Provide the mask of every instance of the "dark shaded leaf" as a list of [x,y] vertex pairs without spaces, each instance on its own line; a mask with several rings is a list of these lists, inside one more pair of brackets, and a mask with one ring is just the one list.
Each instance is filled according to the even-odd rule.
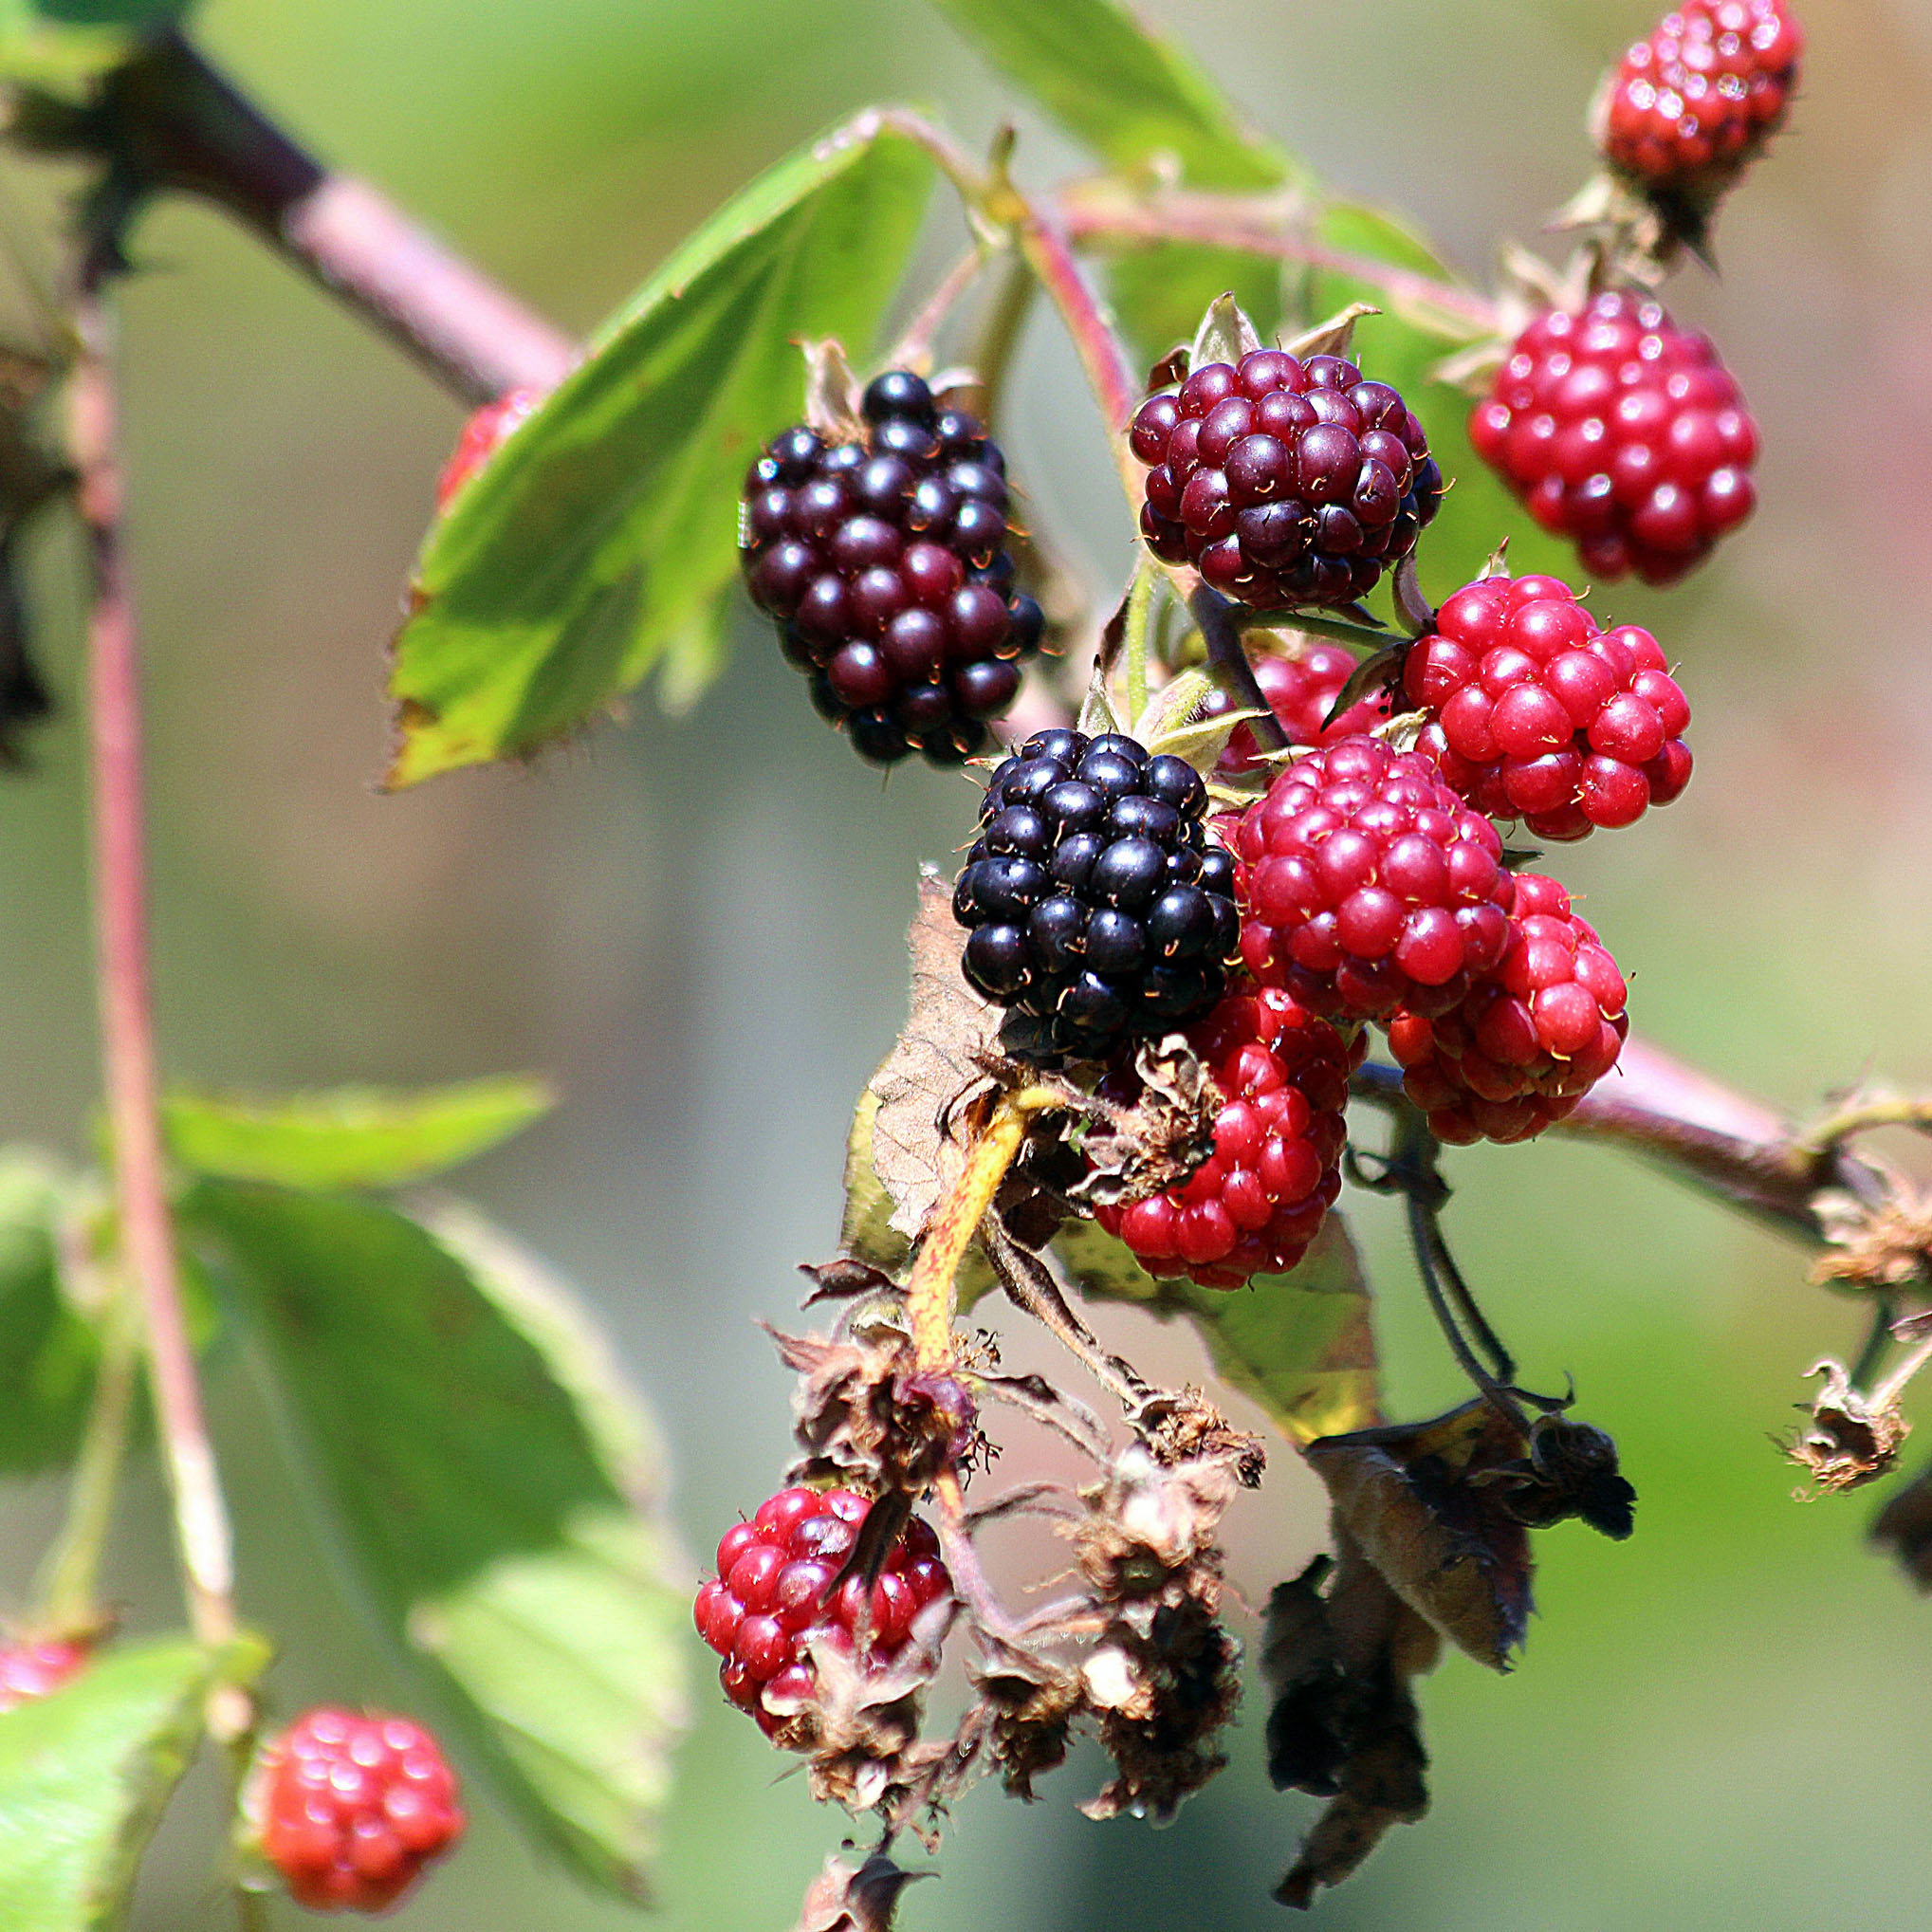
[[64,1465],[77,1452],[101,1351],[94,1327],[70,1301],[63,1286],[57,1233],[64,1182],[50,1164],[33,1152],[11,1149],[0,1154],[0,1470],[21,1474]]

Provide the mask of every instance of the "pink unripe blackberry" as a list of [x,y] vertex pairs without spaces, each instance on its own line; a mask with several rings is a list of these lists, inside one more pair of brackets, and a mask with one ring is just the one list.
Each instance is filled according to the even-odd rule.
[[439,513],[447,510],[465,485],[484,468],[513,431],[536,410],[544,393],[531,388],[512,388],[473,413],[465,425],[455,449],[438,478],[434,501]]
[[762,1504],[753,1518],[728,1529],[716,1549],[717,1575],[701,1586],[694,1604],[695,1625],[707,1644],[723,1657],[720,1680],[730,1701],[752,1715],[766,1735],[791,1744],[809,1744],[810,1724],[799,1720],[816,1691],[811,1646],[825,1645],[883,1668],[906,1648],[914,1620],[928,1606],[952,1592],[931,1527],[915,1517],[889,1550],[870,1592],[857,1574],[833,1587],[872,1506],[868,1499],[850,1489],[815,1490],[800,1486],[783,1489]]
[[21,1639],[0,1646],[0,1712],[51,1695],[84,1669],[92,1651],[91,1644],[72,1638]]
[[1301,1259],[1339,1190],[1349,1076],[1361,1061],[1366,1041],[1359,1033],[1352,1041],[1279,988],[1247,984],[1225,997],[1187,1036],[1223,1097],[1211,1157],[1181,1186],[1127,1205],[1098,1207],[1095,1217],[1103,1228],[1120,1238],[1150,1274],[1187,1277],[1205,1287],[1240,1288],[1256,1275],[1286,1272]]
[[1797,82],[1805,34],[1780,0],[1691,0],[1667,14],[1648,37],[1631,46],[1610,79],[1594,113],[1597,139],[1607,161],[1640,188],[1657,196],[1706,208],[1731,184],[1784,120]]
[[1438,612],[1435,630],[1415,641],[1404,661],[1404,691],[1426,720],[1416,745],[1462,798],[1493,819],[1521,818],[1539,837],[1564,841],[1632,822],[1650,805],[1672,801],[1688,782],[1692,756],[1683,741],[1690,708],[1653,635],[1633,624],[1602,631],[1567,584],[1548,577],[1481,579],[1455,593]]
[[1573,539],[1585,568],[1599,580],[1634,574],[1653,585],[1673,582],[1705,559],[1719,540],[1748,518],[1757,501],[1750,472],[1759,449],[1756,425],[1708,337],[1678,329],[1656,300],[1636,290],[1611,289],[1597,295],[1580,312],[1548,309],[1526,327],[1470,422],[1471,442],[1546,530]]
[[1428,1014],[1459,1003],[1471,982],[1496,966],[1503,954],[1514,893],[1495,825],[1458,798],[1428,761],[1368,737],[1352,737],[1311,753],[1279,772],[1265,797],[1242,813],[1235,837],[1242,959],[1256,980],[1284,987],[1316,1012],[1331,1018],[1380,1018],[1404,1005]]
[[1140,530],[1155,555],[1172,563],[1191,562],[1213,588],[1259,608],[1341,605],[1367,595],[1383,572],[1409,554],[1441,501],[1442,478],[1419,420],[1389,385],[1365,379],[1356,364],[1333,356],[1313,356],[1304,363],[1282,350],[1256,350],[1235,366],[1216,362],[1194,369],[1175,392],[1156,395],[1141,405],[1130,430],[1132,451],[1149,469]]
[[1481,1138],[1507,1143],[1532,1138],[1573,1111],[1585,1094],[1615,1065],[1628,1028],[1623,976],[1591,927],[1573,912],[1564,888],[1541,874],[1519,874],[1508,948],[1496,969],[1476,983],[1457,1008],[1432,1016],[1399,1011],[1387,1024],[1391,1053],[1404,1070],[1404,1088],[1441,1140],[1463,1145]]
[[261,1850],[282,1874],[294,1900],[313,1910],[384,1911],[411,1889],[426,1865],[451,1849],[466,1829],[456,1780],[432,1735],[408,1719],[323,1705],[306,1712],[266,1748],[258,1766]]
[[[1351,706],[1331,727],[1324,722],[1358,664],[1355,657],[1340,645],[1310,640],[1289,653],[1261,656],[1253,664],[1257,682],[1292,746],[1309,746],[1366,733],[1389,715],[1386,699],[1369,698]],[[1237,725],[1216,767],[1217,777],[1239,777],[1260,766],[1260,749],[1249,724]],[[1243,708],[1218,686],[1202,709],[1210,718]]]

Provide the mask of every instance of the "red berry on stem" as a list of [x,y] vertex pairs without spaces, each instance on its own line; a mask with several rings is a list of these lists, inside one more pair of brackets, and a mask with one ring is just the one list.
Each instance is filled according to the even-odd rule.
[[92,1651],[92,1644],[70,1638],[23,1639],[0,1646],[0,1712],[23,1703],[51,1695],[84,1669]]
[[[1369,698],[1351,706],[1331,727],[1324,723],[1345,685],[1357,668],[1357,659],[1341,645],[1311,640],[1292,654],[1261,656],[1254,664],[1256,680],[1293,746],[1334,743],[1344,737],[1365,734],[1389,715],[1386,699]],[[1249,724],[1237,725],[1216,767],[1217,776],[1237,777],[1260,766],[1260,749]],[[1203,708],[1204,716],[1215,716],[1244,708],[1217,686]]]
[[427,1864],[451,1849],[466,1828],[455,1778],[432,1734],[400,1716],[324,1706],[308,1711],[266,1748],[259,1764],[262,1850],[285,1879],[295,1901],[314,1910],[384,1911],[411,1888]]
[[1526,327],[1469,423],[1470,441],[1546,530],[1574,540],[1583,564],[1599,580],[1634,574],[1655,585],[1675,581],[1705,559],[1719,540],[1748,518],[1757,501],[1749,472],[1757,456],[1757,432],[1735,380],[1705,336],[1678,329],[1656,300],[1639,291],[1612,288],[1594,297],[1582,311],[1546,310]]
[[485,467],[512,432],[532,414],[543,399],[543,391],[514,387],[477,410],[466,423],[455,449],[438,478],[434,501],[439,513],[447,510],[464,486]]
[[1438,612],[1435,630],[1417,640],[1405,659],[1403,681],[1408,699],[1426,718],[1416,745],[1461,798],[1494,819],[1520,819],[1539,837],[1561,841],[1633,822],[1651,803],[1668,803],[1689,781],[1690,752],[1682,741],[1691,712],[1653,635],[1633,624],[1601,631],[1569,587],[1550,577],[1485,578],[1455,593]]

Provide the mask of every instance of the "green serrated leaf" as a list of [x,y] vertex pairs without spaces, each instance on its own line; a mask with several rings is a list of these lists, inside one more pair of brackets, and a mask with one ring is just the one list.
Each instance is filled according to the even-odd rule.
[[0,1713],[0,1924],[25,1932],[107,1932],[124,1923],[139,1858],[201,1736],[203,1699],[215,1684],[250,1682],[267,1661],[267,1646],[248,1637],[218,1657],[185,1638],[111,1649],[58,1692]]
[[527,1830],[590,1885],[638,1899],[668,1786],[667,1753],[685,1718],[680,1653],[688,1607],[681,1565],[658,1509],[655,1434],[584,1311],[532,1259],[466,1210],[413,1219],[380,1203],[230,1182],[202,1182],[182,1200],[180,1219],[256,1334],[315,1500],[382,1628]]
[[1200,1332],[1218,1374],[1230,1386],[1254,1398],[1290,1439],[1299,1443],[1369,1426],[1379,1419],[1377,1362],[1371,1320],[1371,1296],[1357,1252],[1341,1216],[1332,1211],[1301,1263],[1287,1275],[1257,1277],[1245,1290],[1222,1291],[1149,1276],[1123,1243],[1088,1220],[1068,1223],[1052,1244],[1083,1295],[1141,1304],[1163,1320],[1184,1317]]
[[392,1187],[433,1176],[491,1149],[543,1115],[555,1103],[545,1083],[526,1076],[503,1076],[417,1092],[357,1088],[261,1099],[178,1093],[164,1102],[164,1123],[171,1154],[184,1166],[203,1175],[312,1188],[376,1188]]
[[18,1475],[61,1466],[71,1461],[81,1439],[100,1353],[95,1329],[67,1297],[63,1286],[57,1229],[65,1182],[55,1168],[37,1152],[16,1149],[0,1150],[0,1470]]
[[1162,155],[1177,159],[1192,186],[1235,189],[1274,185],[1295,169],[1289,156],[1257,130],[1187,53],[1151,33],[1128,7],[1107,0],[935,0],[941,10],[991,62],[1030,93],[1070,132],[1117,167],[1135,167]]
[[416,569],[411,613],[397,636],[392,684],[401,738],[388,782],[399,787],[469,764],[528,753],[578,727],[660,665],[673,705],[690,704],[723,657],[721,601],[736,572],[736,507],[745,469],[763,442],[800,415],[800,337],[872,340],[912,247],[934,170],[925,151],[874,119],[865,119],[763,175],[682,246],[598,336],[587,359],[532,415],[432,530]]

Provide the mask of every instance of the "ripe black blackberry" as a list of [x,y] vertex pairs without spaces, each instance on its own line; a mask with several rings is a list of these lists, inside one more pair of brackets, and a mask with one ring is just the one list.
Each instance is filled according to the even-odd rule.
[[909,371],[887,371],[863,395],[863,436],[829,447],[810,427],[797,426],[777,436],[750,469],[741,512],[741,560],[752,599],[778,620],[785,657],[811,678],[813,704],[872,763],[889,765],[918,750],[936,765],[958,765],[987,743],[986,720],[1005,710],[1020,687],[1019,660],[1038,650],[1043,628],[1040,606],[1012,586],[1003,456],[973,415],[938,407],[925,380]]
[[1176,392],[1155,395],[1141,406],[1131,428],[1131,449],[1149,469],[1140,530],[1154,554],[1171,563],[1192,562],[1213,588],[1260,608],[1344,605],[1368,594],[1383,572],[1408,556],[1439,506],[1444,483],[1419,420],[1389,384],[1365,380],[1357,365],[1332,355],[1311,356],[1305,363],[1284,351],[1262,349],[1244,355],[1238,367],[1214,361],[1193,370]]
[[986,997],[1041,1021],[1043,1051],[1080,1058],[1098,1058],[1123,1040],[1156,1037],[1203,1013],[1221,997],[1239,940],[1232,855],[1207,840],[1204,821],[1206,795],[1201,776],[1181,758],[1150,754],[1131,737],[1057,729],[1038,733],[995,770],[981,813],[981,830],[954,890],[954,915],[970,932],[963,959],[966,978]]

